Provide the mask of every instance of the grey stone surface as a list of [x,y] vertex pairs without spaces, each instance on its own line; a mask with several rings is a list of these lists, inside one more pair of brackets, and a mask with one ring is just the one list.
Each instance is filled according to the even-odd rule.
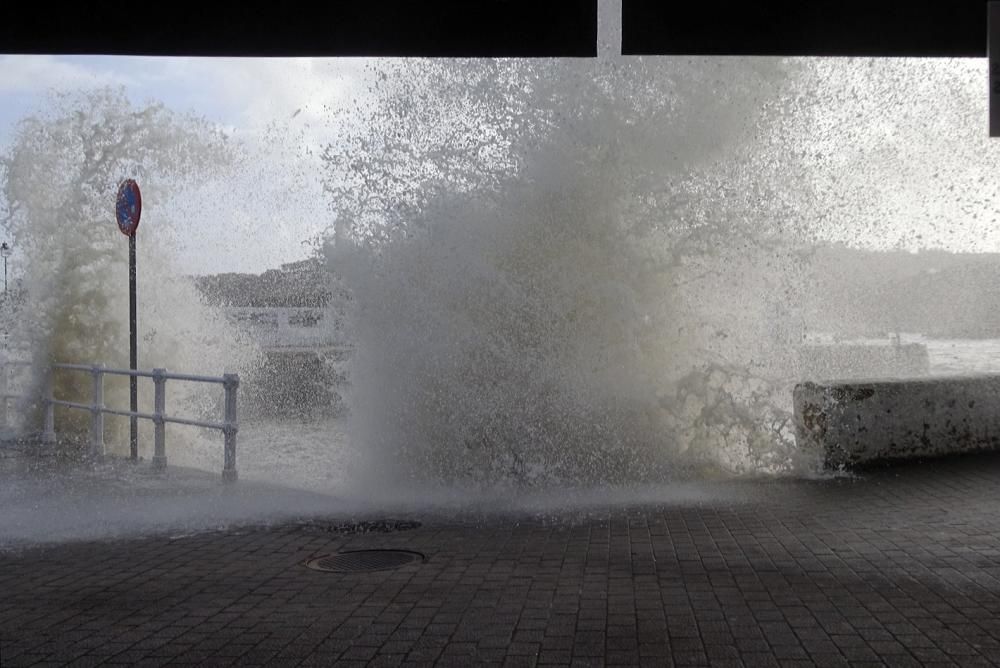
[[[0,557],[0,665],[362,665],[570,665],[731,666],[992,665],[1000,654],[1000,456],[989,454],[827,480],[732,483],[742,491],[728,499],[605,507],[545,514],[416,515],[422,527],[393,533],[337,534],[318,523],[232,529],[175,537],[165,535],[8,549]],[[381,547],[417,550],[428,560],[385,573],[319,573],[302,566],[306,559],[343,550]],[[331,526],[352,518],[330,517]]]
[[827,379],[844,377],[846,371],[863,372],[866,378],[926,376],[929,372],[930,362],[927,346],[920,343],[894,344],[890,342],[881,345],[838,342],[834,344],[810,343],[796,346],[799,378]]
[[899,380],[870,381],[808,382],[797,385],[793,391],[797,446],[802,450],[820,452],[828,468],[846,468],[874,462],[917,458],[997,449],[1000,444],[1000,411],[995,410],[1000,403],[1000,374],[963,377],[945,377]]

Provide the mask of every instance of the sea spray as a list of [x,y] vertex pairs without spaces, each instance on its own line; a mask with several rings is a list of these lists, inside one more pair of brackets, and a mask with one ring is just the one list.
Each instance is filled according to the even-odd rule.
[[[8,152],[3,156],[6,223],[23,266],[24,299],[11,338],[11,348],[30,351],[35,373],[27,429],[40,429],[39,401],[45,375],[53,362],[102,363],[109,367],[128,368],[128,245],[114,223],[114,194],[122,178],[136,178],[143,189],[145,206],[137,237],[140,367],[215,374],[252,366],[255,350],[227,325],[220,312],[203,307],[197,289],[176,270],[178,245],[169,210],[159,204],[181,189],[231,162],[234,153],[225,136],[203,120],[176,114],[157,104],[134,106],[120,90],[56,95],[43,112],[20,121]],[[168,385],[168,409],[197,417],[218,413],[222,393],[202,386],[174,382]],[[58,398],[89,404],[91,397],[90,374],[58,371],[53,378]],[[85,434],[90,417],[86,412],[57,409],[58,432],[66,437]],[[128,379],[122,376],[105,376],[105,405],[121,409],[128,406]],[[128,420],[108,417],[109,449],[121,452]],[[152,411],[152,388],[140,380],[140,411]],[[151,427],[140,420],[145,444],[151,443]]]
[[[510,151],[509,159],[482,162],[479,188],[467,161],[422,147],[409,165],[387,164],[382,155],[370,156],[374,168],[428,181],[425,192],[403,176],[386,181],[403,206],[378,209],[378,202],[392,200],[370,179],[367,206],[335,201],[340,229],[325,251],[332,271],[341,276],[352,293],[349,438],[368,460],[358,482],[469,487],[624,484],[706,475],[706,471],[761,474],[797,468],[780,342],[768,338],[774,294],[793,304],[803,273],[791,240],[775,235],[765,183],[756,199],[727,202],[728,190],[711,186],[733,172],[729,158],[744,155],[766,121],[751,103],[744,117],[730,109],[715,116],[731,122],[715,134],[677,90],[644,91],[645,99],[670,101],[672,111],[649,107],[661,126],[645,121],[635,99],[618,94],[647,85],[622,68],[619,84],[576,63],[548,64],[525,87],[534,96],[523,120],[500,115],[501,123],[481,129],[486,119],[470,106],[448,120],[452,140],[460,143],[464,133],[496,138],[494,155]],[[516,101],[488,99],[484,109],[516,108]],[[566,109],[537,91],[554,85]],[[661,81],[696,80],[695,67]],[[362,171],[368,156],[352,154],[351,162]],[[402,115],[396,137],[414,129]],[[767,71],[756,62],[746,72]]]

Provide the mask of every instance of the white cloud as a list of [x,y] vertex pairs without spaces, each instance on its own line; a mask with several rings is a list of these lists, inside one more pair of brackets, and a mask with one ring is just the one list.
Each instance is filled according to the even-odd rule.
[[244,133],[258,132],[272,122],[293,121],[297,127],[308,127],[312,133],[319,133],[325,125],[329,110],[346,105],[365,94],[365,59],[265,58],[131,58],[123,59],[137,87],[171,105],[189,108],[212,117],[215,113],[226,117],[213,120],[237,126]]
[[[230,130],[251,148],[252,162],[217,183],[206,184],[180,201],[158,203],[171,209],[169,218],[188,250],[182,261],[184,272],[259,270],[302,257],[302,241],[325,227],[327,214],[321,184],[322,165],[318,159],[319,149],[332,136],[329,110],[350,105],[366,92],[364,59],[165,58],[90,56],[77,57],[11,56],[0,58],[0,122],[9,123],[33,110],[47,90],[69,90],[123,84],[129,97],[138,102],[155,99],[176,110],[194,112]],[[272,123],[279,128],[274,133],[267,130]],[[150,215],[157,208],[150,202]],[[206,214],[213,224],[205,225]]]
[[134,84],[134,80],[120,71],[87,67],[55,56],[3,55],[0,59],[0,94],[25,93],[42,93],[52,89],[63,90]]
[[138,101],[156,99],[177,110],[195,112],[223,125],[237,127],[241,133],[255,134],[272,122],[293,121],[296,128],[305,129],[320,142],[328,123],[329,111],[350,103],[365,95],[366,59],[129,57],[99,56],[0,56],[0,94],[7,105],[24,105],[30,95],[38,96],[52,90],[64,91],[109,86],[125,86],[129,96]]

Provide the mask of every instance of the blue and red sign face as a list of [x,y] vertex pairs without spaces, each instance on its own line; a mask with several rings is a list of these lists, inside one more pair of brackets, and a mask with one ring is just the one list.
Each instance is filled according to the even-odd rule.
[[141,197],[138,185],[133,179],[128,179],[122,182],[118,191],[116,203],[116,217],[118,225],[122,233],[130,237],[135,235],[138,226],[141,213]]

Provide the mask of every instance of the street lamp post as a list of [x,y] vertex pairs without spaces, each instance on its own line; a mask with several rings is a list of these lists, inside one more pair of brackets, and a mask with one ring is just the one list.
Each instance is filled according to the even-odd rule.
[[7,294],[7,258],[11,255],[12,250],[7,242],[3,242],[0,246],[0,255],[2,255],[4,264],[4,293]]

